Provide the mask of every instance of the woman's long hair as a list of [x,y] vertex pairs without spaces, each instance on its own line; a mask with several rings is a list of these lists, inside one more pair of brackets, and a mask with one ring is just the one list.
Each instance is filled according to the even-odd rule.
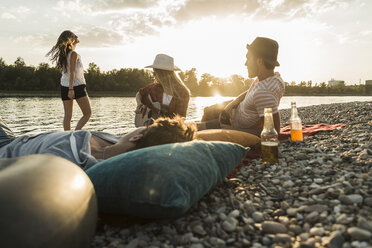
[[46,55],[46,56],[51,58],[49,59],[54,63],[56,63],[56,67],[60,70],[66,72],[67,70],[67,57],[68,53],[72,50],[71,44],[77,39],[77,36],[72,32],[68,30],[66,30],[61,33],[57,41],[57,42],[52,48]]
[[187,87],[182,81],[183,80],[179,79],[174,71],[169,71],[165,70],[157,69],[154,68],[154,74],[157,82],[161,84],[166,94],[174,96],[178,98],[182,98],[185,96],[184,92],[187,91],[189,96],[190,96],[190,91]]

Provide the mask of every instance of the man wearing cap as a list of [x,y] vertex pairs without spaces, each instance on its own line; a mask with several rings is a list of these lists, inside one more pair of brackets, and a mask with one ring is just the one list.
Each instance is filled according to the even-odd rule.
[[278,108],[281,99],[284,93],[285,86],[280,74],[274,71],[275,66],[280,66],[277,60],[278,48],[278,43],[274,40],[262,37],[257,37],[251,44],[247,44],[248,51],[246,55],[246,61],[245,65],[248,70],[248,74],[249,78],[256,78],[249,89],[241,94],[235,99],[227,105],[221,113],[218,120],[214,120],[198,123],[198,129],[212,129],[217,128],[234,129],[254,134],[259,136],[263,128],[264,108],[272,108],[275,128],[279,134],[280,128],[280,118]]

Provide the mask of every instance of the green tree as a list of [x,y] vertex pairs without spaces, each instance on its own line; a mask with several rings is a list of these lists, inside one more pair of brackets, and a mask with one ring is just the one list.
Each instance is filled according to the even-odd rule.
[[197,94],[198,86],[197,76],[196,72],[196,68],[192,68],[191,70],[186,70],[185,73],[180,73],[179,75],[180,77],[188,88],[190,89],[192,95],[196,95]]
[[211,90],[212,84],[213,86],[213,81],[214,77],[211,74],[205,73],[201,75],[201,79],[199,82],[198,95],[203,96],[209,96],[213,94]]
[[20,57],[17,57],[17,58],[14,63],[14,66],[19,67],[25,67],[26,65],[24,59]]

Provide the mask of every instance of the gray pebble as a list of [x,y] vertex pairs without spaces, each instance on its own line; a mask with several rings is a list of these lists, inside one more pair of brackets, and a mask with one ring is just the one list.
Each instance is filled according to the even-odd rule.
[[222,226],[225,231],[232,232],[236,229],[238,222],[235,218],[231,217],[227,217],[225,221],[223,222]]
[[257,212],[257,211],[253,213],[252,216],[253,220],[256,222],[262,222],[264,220],[263,215],[261,212]]
[[366,240],[370,240],[372,236],[371,232],[368,231],[357,227],[351,227],[347,229],[347,233],[353,238],[357,240],[362,240],[360,241]]
[[329,243],[329,248],[342,248],[345,241],[345,240],[341,233],[336,231],[337,232],[333,232],[330,236]]
[[262,223],[262,231],[265,233],[272,234],[283,233],[287,233],[287,230],[285,226],[277,222],[269,221],[264,221],[266,222]]
[[274,237],[273,241],[276,242],[287,243],[291,242],[291,236],[287,234],[281,233],[280,234],[276,234]]

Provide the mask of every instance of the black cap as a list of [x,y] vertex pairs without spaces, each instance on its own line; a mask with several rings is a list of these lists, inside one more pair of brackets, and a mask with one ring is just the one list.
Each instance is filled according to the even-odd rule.
[[274,66],[278,66],[280,65],[278,61],[277,62],[278,49],[279,45],[276,41],[268,38],[262,37],[257,37],[251,44],[247,44],[247,49],[252,52],[255,56],[262,58],[264,61]]

